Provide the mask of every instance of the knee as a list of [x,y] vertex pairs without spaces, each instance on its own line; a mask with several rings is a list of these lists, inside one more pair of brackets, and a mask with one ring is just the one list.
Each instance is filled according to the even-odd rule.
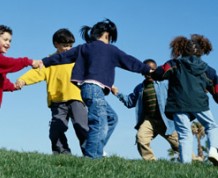
[[146,139],[143,133],[139,131],[138,131],[136,135],[136,142],[139,144],[144,144],[142,145],[147,144],[150,142],[149,139]]
[[115,113],[114,112],[113,121],[114,125],[117,125],[118,121],[118,115]]
[[68,128],[61,120],[52,120],[51,124],[50,125],[50,132],[54,132],[52,131],[57,132],[66,132]]

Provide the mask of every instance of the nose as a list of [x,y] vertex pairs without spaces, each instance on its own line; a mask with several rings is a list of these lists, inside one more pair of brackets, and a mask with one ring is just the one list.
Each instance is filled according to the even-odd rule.
[[70,49],[72,48],[70,47],[65,47],[65,51],[69,50]]
[[11,42],[9,41],[7,41],[6,44],[9,48],[11,46]]

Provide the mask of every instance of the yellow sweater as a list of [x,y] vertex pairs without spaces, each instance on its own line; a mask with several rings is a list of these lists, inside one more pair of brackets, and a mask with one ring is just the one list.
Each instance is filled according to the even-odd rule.
[[68,64],[52,66],[47,68],[37,69],[32,69],[27,72],[18,79],[25,81],[26,85],[29,85],[37,83],[42,81],[46,81],[47,85],[47,92],[48,108],[51,104],[51,102],[65,102],[71,100],[75,100],[82,101],[81,95],[80,94],[80,90],[78,87],[71,83],[71,78],[72,70],[74,66],[74,63],[70,64]]

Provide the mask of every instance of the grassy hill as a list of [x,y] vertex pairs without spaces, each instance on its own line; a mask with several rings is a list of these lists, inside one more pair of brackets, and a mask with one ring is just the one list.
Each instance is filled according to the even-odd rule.
[[97,160],[92,160],[92,159],[73,156],[69,156],[65,155],[57,156],[42,154],[30,152],[24,152],[8,151],[0,148],[0,178],[218,178],[218,167],[215,167],[209,163],[202,163],[196,162],[190,165],[171,162],[166,160],[153,161],[135,160],[128,160],[115,156]]

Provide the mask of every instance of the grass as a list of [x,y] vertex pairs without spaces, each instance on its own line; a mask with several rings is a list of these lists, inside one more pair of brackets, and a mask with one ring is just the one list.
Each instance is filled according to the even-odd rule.
[[154,161],[134,160],[128,160],[115,156],[110,157],[96,160],[93,160],[88,158],[64,155],[57,156],[30,152],[24,152],[8,151],[4,149],[0,149],[0,178],[214,178],[218,177],[218,167],[215,167],[209,163],[205,163],[195,162],[191,164],[184,164],[176,163],[165,160]]

